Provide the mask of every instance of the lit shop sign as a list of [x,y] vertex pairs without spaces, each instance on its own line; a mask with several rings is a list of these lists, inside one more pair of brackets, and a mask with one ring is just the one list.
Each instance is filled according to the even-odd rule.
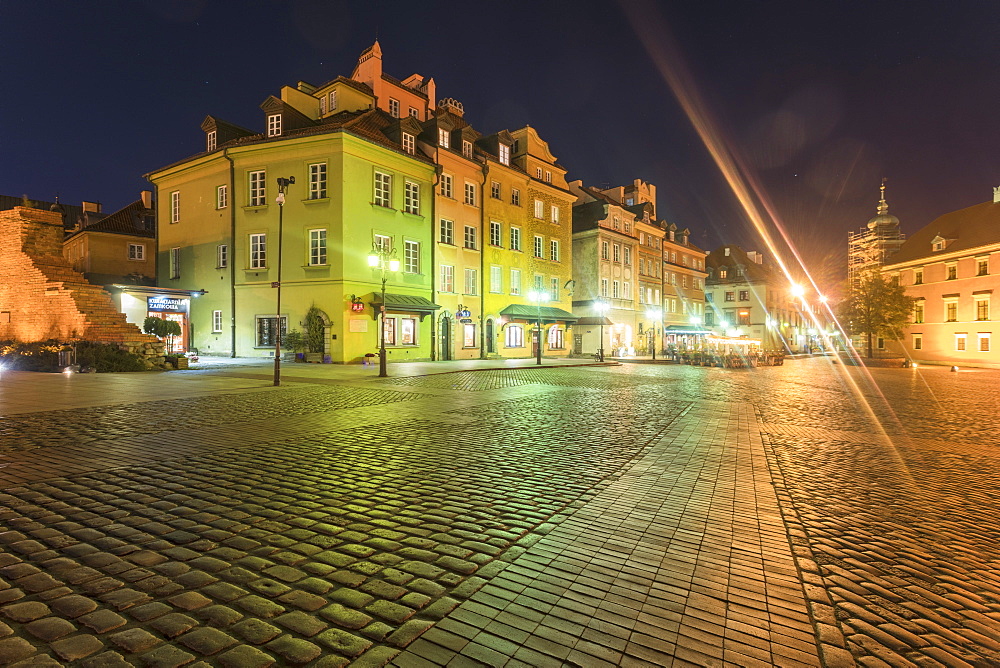
[[186,312],[186,299],[166,297],[149,297],[147,306],[149,311]]

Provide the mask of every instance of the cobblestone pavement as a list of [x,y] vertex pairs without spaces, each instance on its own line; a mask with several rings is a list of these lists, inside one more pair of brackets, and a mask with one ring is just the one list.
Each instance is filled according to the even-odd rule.
[[[338,378],[322,369],[280,388],[267,387],[267,369],[211,373],[220,389],[231,376],[233,392],[0,417],[0,665],[141,666],[608,666],[731,665],[1000,666],[1000,415],[1000,373],[886,369],[846,369],[813,358],[753,371],[656,365],[478,371],[406,378]],[[0,392],[18,391],[7,376]]]

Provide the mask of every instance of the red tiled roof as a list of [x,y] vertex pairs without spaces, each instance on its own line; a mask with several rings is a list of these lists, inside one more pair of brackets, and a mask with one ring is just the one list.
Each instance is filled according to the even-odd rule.
[[[1000,202],[989,201],[940,216],[907,239],[896,253],[888,259],[887,264],[892,265],[927,258],[944,253],[973,249],[992,244],[1000,243]],[[931,241],[938,236],[950,240],[944,251],[933,252]]]

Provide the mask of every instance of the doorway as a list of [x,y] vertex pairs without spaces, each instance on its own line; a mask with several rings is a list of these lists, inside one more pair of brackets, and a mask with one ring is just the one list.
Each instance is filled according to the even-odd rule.
[[450,315],[446,314],[441,315],[440,332],[440,354],[439,359],[446,361],[452,359],[452,324]]
[[489,354],[493,354],[496,352],[495,347],[495,340],[494,323],[493,319],[487,319],[486,324],[485,336],[486,340],[486,352]]

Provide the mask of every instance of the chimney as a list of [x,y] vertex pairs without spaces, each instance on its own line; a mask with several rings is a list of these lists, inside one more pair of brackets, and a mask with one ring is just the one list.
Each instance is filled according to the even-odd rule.
[[140,192],[140,197],[143,207],[148,210],[152,209],[152,192],[148,190],[144,190]]
[[993,196],[993,202],[996,203],[1000,203],[1000,187],[994,187],[993,190],[994,195]]
[[458,101],[452,98],[444,98],[438,102],[438,109],[444,109],[460,117],[464,116],[464,106]]
[[82,201],[82,208],[83,212],[88,212],[101,213],[101,204],[98,202],[94,202]]

